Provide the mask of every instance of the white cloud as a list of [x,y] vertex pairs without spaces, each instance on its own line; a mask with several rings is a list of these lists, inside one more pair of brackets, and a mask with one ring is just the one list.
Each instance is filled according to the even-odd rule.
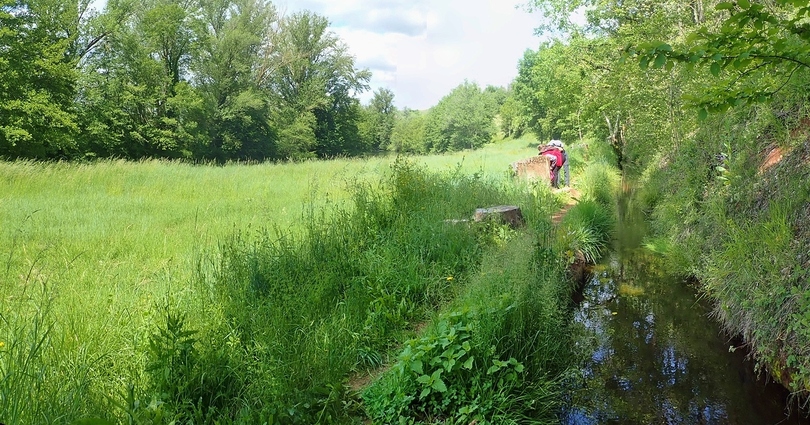
[[[347,45],[361,67],[368,67],[373,73],[371,88],[388,87],[394,92],[397,106],[424,109],[434,105],[454,88],[466,79],[483,86],[490,85],[507,86],[516,75],[518,62],[526,49],[537,49],[541,40],[533,34],[540,18],[515,8],[518,0],[289,0],[286,5],[283,0],[277,6],[289,12],[307,9],[330,18],[335,31]],[[364,101],[372,97],[370,92],[360,97]]]
[[[349,47],[350,51],[357,59],[358,66],[369,68],[373,73],[371,88],[387,87],[395,93],[395,101],[398,106],[423,109],[433,106],[454,88],[465,80],[475,81],[482,86],[490,85],[507,86],[516,75],[518,62],[526,49],[536,49],[542,40],[534,35],[534,29],[541,22],[541,17],[519,10],[515,6],[526,0],[277,0],[273,2],[283,15],[306,9],[325,16],[332,22],[332,28]],[[106,0],[92,0],[99,11],[106,4]],[[361,95],[361,100],[366,101],[373,95],[370,91]]]

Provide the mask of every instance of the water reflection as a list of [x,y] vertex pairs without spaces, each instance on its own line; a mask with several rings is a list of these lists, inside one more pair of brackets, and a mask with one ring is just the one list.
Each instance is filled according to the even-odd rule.
[[659,258],[638,246],[644,230],[641,224],[628,216],[625,209],[617,248],[595,271],[585,287],[574,318],[580,336],[577,344],[583,355],[581,376],[572,384],[574,388],[570,406],[563,415],[562,422],[570,425],[603,424],[810,424],[810,420],[785,416],[786,391],[776,384],[758,380],[741,352],[729,353],[729,340],[721,333],[717,324],[707,317],[708,308],[696,299],[694,290],[685,283],[666,274]]

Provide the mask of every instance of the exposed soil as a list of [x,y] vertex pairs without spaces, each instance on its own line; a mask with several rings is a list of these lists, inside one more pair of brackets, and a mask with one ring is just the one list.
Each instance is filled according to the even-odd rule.
[[552,215],[552,223],[555,225],[559,224],[567,212],[576,204],[578,200],[581,195],[577,189],[572,188],[568,191],[569,197],[568,202],[556,213]]
[[759,173],[763,173],[764,172],[773,166],[777,164],[782,160],[784,156],[784,152],[782,148],[777,146],[770,150],[766,157],[764,161],[758,169]]

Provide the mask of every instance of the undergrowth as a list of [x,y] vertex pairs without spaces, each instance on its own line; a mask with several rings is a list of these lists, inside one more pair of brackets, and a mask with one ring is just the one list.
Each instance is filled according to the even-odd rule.
[[560,382],[570,366],[567,356],[570,346],[566,312],[573,287],[566,283],[565,265],[553,249],[547,228],[540,234],[516,234],[504,248],[485,256],[480,273],[475,276],[462,294],[437,317],[421,336],[407,341],[391,369],[363,393],[366,406],[375,423],[437,423],[532,424],[555,423],[562,398]]
[[[802,127],[801,108],[793,109],[788,118],[778,118],[770,107],[764,106],[753,110],[732,112],[711,119],[715,121],[681,144],[678,152],[650,167],[644,175],[645,197],[656,236],[647,244],[668,257],[674,271],[698,278],[704,293],[714,303],[714,314],[732,336],[741,336],[748,343],[758,368],[769,372],[798,395],[807,395],[810,388],[810,292],[810,256],[809,212],[810,192],[806,183],[810,177],[810,147],[806,127]],[[784,152],[782,160],[767,168],[763,167],[766,155],[778,147]]]

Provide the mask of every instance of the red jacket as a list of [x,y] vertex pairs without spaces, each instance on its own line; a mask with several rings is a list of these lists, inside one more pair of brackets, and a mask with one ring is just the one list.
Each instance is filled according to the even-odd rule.
[[553,155],[556,159],[556,167],[560,167],[564,165],[565,158],[561,150],[557,147],[547,146],[540,150],[539,155]]

